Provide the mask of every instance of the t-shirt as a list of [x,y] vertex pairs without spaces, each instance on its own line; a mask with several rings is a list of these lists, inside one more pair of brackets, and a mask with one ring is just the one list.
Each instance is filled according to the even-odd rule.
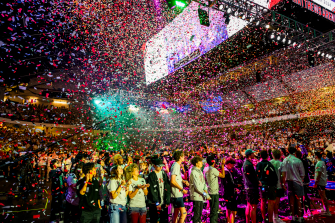
[[[110,196],[110,203],[116,204],[120,204],[124,206],[125,206],[127,201],[126,190],[126,185],[124,185],[121,190],[118,196],[114,199],[113,200]],[[111,179],[107,187],[108,191],[111,193],[112,191],[116,191],[121,183],[122,180]]]
[[160,197],[160,204],[162,205],[164,201],[164,185],[163,174],[161,170],[159,173],[155,172],[156,173],[159,185]]
[[[136,195],[131,199],[130,200],[130,207],[146,207],[145,198],[144,192],[143,189],[139,189]],[[129,186],[129,191],[131,192],[136,190],[136,186],[138,185],[141,186],[146,184],[145,180],[142,178],[138,178],[138,179],[136,182],[134,179],[130,179],[131,183]]]
[[84,187],[86,179],[84,178],[80,180],[79,180],[77,184],[77,193],[80,198],[80,209],[86,212],[90,212],[92,211],[99,210],[99,202],[100,198],[99,191],[100,186],[98,180],[97,181],[94,177],[92,180],[93,181],[88,182],[87,185],[85,194],[83,195],[80,194],[80,190]]
[[270,159],[270,162],[275,168],[278,179],[277,185],[277,189],[281,189],[282,188],[281,185],[280,181],[281,175],[281,168],[282,162],[280,160],[276,160],[272,159],[271,161]]
[[[318,174],[321,174],[321,177],[319,182],[318,185],[322,186],[326,186],[327,182],[327,173],[326,166],[324,161],[318,161],[315,167],[315,171],[320,173]],[[315,174],[315,181],[317,178],[317,174]]]
[[68,190],[66,198],[66,201],[75,206],[79,205],[79,196],[77,194],[75,189],[71,187],[71,185],[76,184],[78,180],[77,179],[75,174],[74,173],[70,173],[67,177]]
[[[179,164],[176,162],[174,162],[171,168],[171,180],[173,175],[176,175],[176,181],[182,189],[183,187],[181,172],[181,169],[180,164]],[[171,188],[172,193],[171,197],[174,198],[178,198],[183,197],[183,195],[182,191],[175,187],[171,186],[172,190]]]
[[218,177],[220,173],[215,167],[210,166],[208,171],[207,172],[205,176],[206,176],[206,180],[208,185],[208,190],[209,194],[210,194],[214,195],[219,194],[219,190]]

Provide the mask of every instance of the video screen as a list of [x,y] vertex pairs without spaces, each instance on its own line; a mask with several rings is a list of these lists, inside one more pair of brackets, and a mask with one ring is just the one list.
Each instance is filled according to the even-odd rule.
[[[147,85],[157,81],[179,69],[206,53],[232,36],[247,25],[248,22],[233,16],[230,16],[230,22],[228,26],[225,23],[224,12],[218,11],[210,7],[209,12],[210,27],[200,25],[198,14],[199,3],[195,2],[191,2],[176,18],[146,43],[145,48],[144,60],[146,80]],[[255,0],[254,2],[268,8],[279,2],[279,0],[268,1],[266,0]],[[201,8],[207,11],[208,11],[208,8]]]

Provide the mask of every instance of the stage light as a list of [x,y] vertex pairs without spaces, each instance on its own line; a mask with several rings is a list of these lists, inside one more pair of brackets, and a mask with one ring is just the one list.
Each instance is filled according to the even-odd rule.
[[260,23],[260,21],[257,21],[256,24],[257,27]]
[[329,55],[329,59],[332,59],[332,55]]
[[228,8],[227,12],[229,15],[232,11],[232,9],[230,8]]
[[322,53],[321,55],[323,58],[324,54],[324,53]]
[[234,15],[235,17],[238,16],[238,11],[235,11]]
[[186,5],[186,3],[180,1],[176,1],[176,6],[181,7],[185,7]]
[[277,36],[277,37],[278,42],[281,38],[280,36]]
[[101,103],[101,100],[96,99],[95,98],[94,103],[97,104]]
[[288,40],[288,44],[291,44],[291,40]]
[[286,38],[284,37],[285,38],[281,41],[284,43],[286,42]]
[[268,29],[269,27],[270,29],[270,25],[267,24],[265,27]]
[[326,58],[328,58],[328,56],[330,55],[326,54]]
[[221,10],[223,10],[224,6],[222,5],[220,5],[219,8]]
[[245,13],[242,17],[243,21],[246,17],[246,16]]
[[139,110],[139,108],[133,105],[130,105],[129,108],[130,111],[134,111],[135,112]]
[[253,22],[254,18],[252,16],[250,19],[250,22]]
[[319,50],[317,54],[320,55],[321,53]]

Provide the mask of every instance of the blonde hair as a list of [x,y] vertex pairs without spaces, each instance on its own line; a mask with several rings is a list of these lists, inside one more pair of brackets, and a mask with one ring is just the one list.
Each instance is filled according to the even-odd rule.
[[134,170],[135,169],[139,169],[138,165],[134,163],[130,165],[126,168],[126,179],[128,182],[131,178],[132,180],[132,174]]

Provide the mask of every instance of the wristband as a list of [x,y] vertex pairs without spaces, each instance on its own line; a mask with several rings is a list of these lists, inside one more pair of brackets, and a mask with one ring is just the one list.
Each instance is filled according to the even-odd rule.
[[156,206],[159,206],[160,203],[158,202],[157,201]]
[[207,197],[207,195],[204,191],[203,196]]

